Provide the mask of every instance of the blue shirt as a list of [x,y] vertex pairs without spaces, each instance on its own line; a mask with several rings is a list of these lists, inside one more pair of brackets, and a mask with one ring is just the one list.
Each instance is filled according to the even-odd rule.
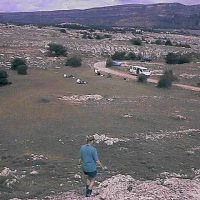
[[82,161],[83,165],[82,163],[83,171],[87,172],[91,172],[96,171],[96,162],[98,159],[99,161],[98,156],[96,148],[88,144],[86,144],[82,146],[80,150],[80,157]]

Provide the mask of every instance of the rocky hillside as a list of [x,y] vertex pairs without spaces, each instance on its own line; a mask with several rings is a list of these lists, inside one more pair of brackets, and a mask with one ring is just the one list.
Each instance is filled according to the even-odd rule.
[[35,24],[39,25],[46,24],[73,23],[78,23],[86,25],[105,26],[119,26],[132,27],[159,28],[196,29],[200,29],[200,4],[196,5],[188,6],[177,3],[166,3],[162,4],[156,4],[148,5],[134,4],[113,6],[81,10],[49,11],[37,12],[5,13],[0,13],[0,23],[14,23]]

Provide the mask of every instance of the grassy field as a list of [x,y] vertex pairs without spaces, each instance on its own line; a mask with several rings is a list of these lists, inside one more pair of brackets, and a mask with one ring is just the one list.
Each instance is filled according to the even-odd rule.
[[[180,173],[192,177],[193,173],[192,168],[199,169],[199,149],[191,153],[187,151],[199,146],[199,97],[198,93],[173,88],[169,90],[163,90],[149,84],[140,84],[134,81],[127,81],[117,77],[108,78],[94,75],[93,70],[86,66],[79,68],[64,67],[60,69],[50,70],[30,69],[27,76],[16,75],[14,71],[9,71],[10,78],[14,84],[0,88],[0,101],[1,157],[0,168],[8,167],[12,170],[17,170],[16,174],[20,177],[25,175],[18,183],[9,189],[2,184],[0,198],[7,199],[12,197],[29,198],[37,196],[41,198],[47,195],[76,188],[77,190],[84,185],[81,181],[73,177],[81,172],[78,167],[79,151],[80,146],[85,142],[85,136],[89,134],[104,134],[113,138],[126,138],[130,141],[117,143],[111,146],[101,143],[95,145],[98,149],[101,160],[108,167],[108,171],[103,173],[99,170],[98,182],[114,174],[129,174],[138,179],[155,179],[161,172]],[[57,99],[63,96],[96,94],[101,95],[103,99],[96,101],[91,100],[80,104],[76,104]],[[63,78],[63,73],[72,74],[76,77],[80,77],[89,83],[79,86],[73,78]],[[42,155],[46,158],[42,160],[33,160],[33,155]],[[181,120],[173,117],[180,114],[187,119]],[[34,170],[39,171],[37,175],[29,174]],[[130,117],[126,118],[127,113]]]
[[[75,177],[76,174],[81,175],[81,171],[78,167],[79,151],[81,145],[85,143],[85,137],[89,134],[104,134],[110,138],[129,139],[125,142],[122,141],[109,146],[103,142],[96,144],[102,163],[108,167],[108,171],[104,172],[99,171],[97,181],[100,182],[113,175],[120,174],[129,174],[137,179],[148,180],[156,179],[163,172],[175,173],[190,178],[194,177],[195,170],[199,170],[200,150],[200,127],[199,122],[200,114],[200,93],[184,90],[173,87],[169,89],[159,89],[152,84],[144,84],[131,80],[126,81],[119,77],[106,78],[106,76],[95,76],[92,66],[97,60],[105,60],[105,58],[89,53],[94,43],[98,43],[95,52],[101,46],[106,44],[106,41],[90,42],[70,35],[71,33],[64,35],[57,30],[50,29],[24,28],[18,27],[11,29],[4,27],[0,31],[1,39],[0,54],[1,68],[6,70],[9,76],[8,80],[13,84],[0,88],[0,172],[6,167],[15,172],[13,176],[7,178],[11,180],[16,179],[17,183],[8,186],[5,179],[0,176],[0,199],[5,200],[13,198],[19,198],[24,199],[37,197],[43,200],[45,196],[74,189],[79,193],[84,183],[84,176],[80,179]],[[64,66],[65,57],[55,59],[47,57],[43,52],[49,42],[55,42],[67,45],[70,56],[74,52],[81,52],[83,59],[83,67],[73,68]],[[25,57],[29,66],[27,75],[18,75],[7,66],[11,59],[17,56]],[[93,99],[77,103],[59,99],[63,97],[73,97],[73,95],[100,95],[104,98],[100,100]],[[176,66],[175,72],[179,74],[185,73],[194,74],[199,71],[198,63],[186,65]],[[165,66],[162,62],[145,64],[156,70],[162,70]],[[88,82],[88,84],[78,85],[75,78],[80,78]],[[114,44],[126,44],[128,41],[109,41]],[[75,79],[62,77],[64,73],[73,75]],[[192,82],[188,79],[182,83],[196,84],[198,80]],[[87,48],[86,44],[91,45]]]

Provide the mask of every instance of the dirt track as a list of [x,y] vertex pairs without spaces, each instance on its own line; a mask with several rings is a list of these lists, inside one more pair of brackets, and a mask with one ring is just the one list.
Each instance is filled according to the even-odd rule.
[[[95,68],[101,71],[112,74],[118,76],[129,78],[135,80],[137,79],[135,75],[134,77],[133,75],[118,71],[108,68],[105,67],[105,61],[100,61],[102,62],[98,62],[94,64],[94,68]],[[191,86],[187,85],[179,84],[172,84],[175,86],[179,87],[183,89],[191,90],[193,91],[200,92],[200,88],[198,87]],[[148,81],[148,82],[157,84],[157,81],[158,80],[149,78]]]

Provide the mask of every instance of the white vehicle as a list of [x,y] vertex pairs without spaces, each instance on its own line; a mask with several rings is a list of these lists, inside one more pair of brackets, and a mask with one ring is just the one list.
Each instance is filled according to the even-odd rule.
[[146,67],[138,66],[131,66],[130,71],[131,74],[136,75],[143,74],[149,77],[151,74],[151,70],[147,69]]

